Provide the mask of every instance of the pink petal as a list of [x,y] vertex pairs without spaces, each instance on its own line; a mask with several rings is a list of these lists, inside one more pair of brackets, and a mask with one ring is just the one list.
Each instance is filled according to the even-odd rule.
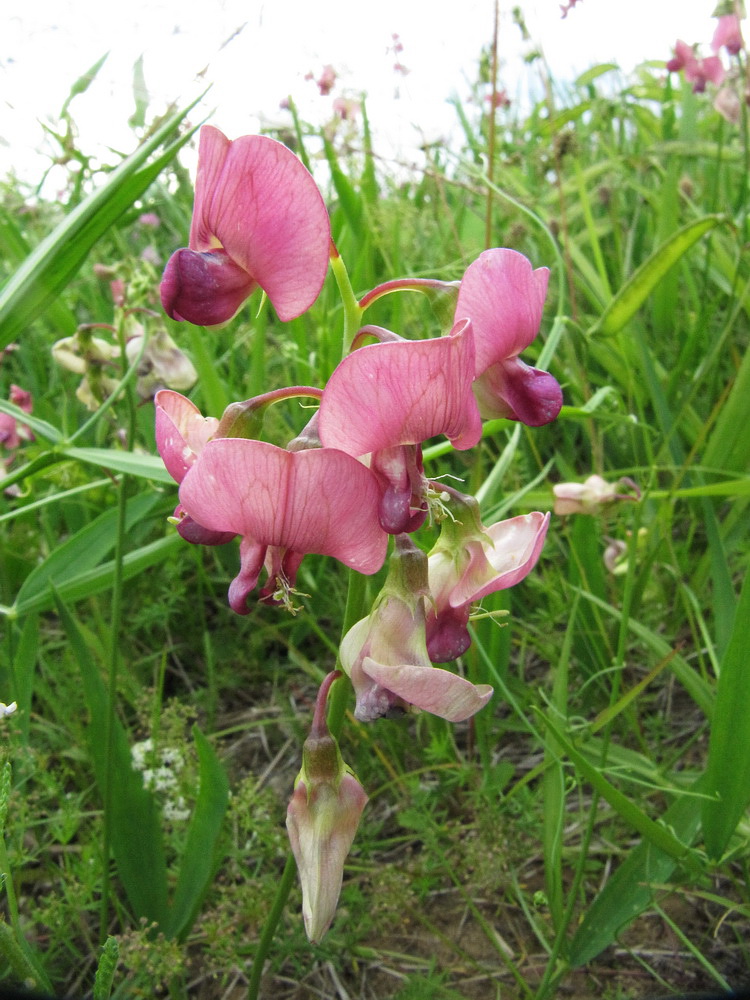
[[712,49],[716,54],[724,46],[731,55],[737,55],[744,45],[743,41],[740,22],[737,16],[733,14],[720,16],[711,44]]
[[469,316],[473,324],[476,354],[474,374],[479,375],[495,362],[517,356],[532,342],[538,332],[541,321],[549,275],[549,268],[533,269],[529,260],[518,252],[502,248],[486,250],[469,266],[461,282],[455,314],[456,319]]
[[186,320],[196,325],[215,326],[232,318],[243,303],[257,286],[253,278],[221,249],[203,252],[183,248],[175,252],[167,263],[160,286],[160,296],[165,312],[174,320]]
[[478,377],[474,384],[474,390],[482,416],[486,419],[501,417],[518,420],[529,426],[542,426],[556,419],[562,406],[563,398],[559,383],[550,373],[530,367],[516,357],[493,365]]
[[471,562],[450,594],[449,603],[455,608],[478,601],[488,594],[514,586],[526,577],[537,563],[545,540],[550,518],[549,513],[534,512],[496,523],[484,531],[492,544],[482,547],[478,544],[471,546]]
[[330,245],[330,223],[325,204],[313,178],[297,157],[284,145],[266,136],[243,136],[231,142],[216,128],[204,126],[201,131],[195,204],[190,236],[191,250],[213,251],[219,244],[242,270],[263,288],[283,322],[294,319],[312,305],[321,290],[327,271]]
[[330,378],[322,397],[319,415],[320,438],[324,446],[338,448],[355,457],[400,445],[418,444],[438,434],[445,434],[459,451],[473,447],[481,437],[481,421],[471,390],[474,368],[474,350],[470,323],[463,322],[456,325],[449,336],[430,340],[380,343],[361,348],[344,358]]
[[156,427],[156,438],[157,446],[168,472],[176,482],[180,483],[202,449],[215,432],[219,422],[215,417],[204,418],[196,406],[184,396],[172,390],[161,390],[155,395]]
[[364,672],[381,686],[410,704],[452,722],[464,721],[482,708],[492,696],[493,690],[489,685],[475,685],[449,671],[431,666],[402,665],[385,667],[367,656],[363,662]]
[[224,438],[210,441],[184,479],[180,491],[180,502],[192,517],[207,528],[243,535],[264,546],[277,546],[300,553],[315,553],[333,556],[357,571],[367,574],[375,573],[384,561],[388,538],[377,523],[379,493],[376,481],[365,466],[339,451],[323,449],[289,452],[264,442],[246,439]]

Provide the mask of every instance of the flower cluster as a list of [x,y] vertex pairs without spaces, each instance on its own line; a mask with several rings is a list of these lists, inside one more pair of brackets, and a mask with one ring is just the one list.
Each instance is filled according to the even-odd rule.
[[683,72],[695,93],[704,93],[709,83],[717,89],[714,100],[714,106],[728,121],[738,122],[741,98],[740,90],[744,88],[744,100],[750,104],[750,93],[747,88],[744,71],[736,64],[727,69],[720,56],[723,49],[731,57],[737,57],[745,49],[740,20],[735,12],[719,15],[711,43],[712,55],[700,57],[695,48],[682,40],[676,42],[673,56],[665,65],[669,72]]
[[[405,290],[423,292],[441,305],[446,327],[415,341],[379,326],[360,325],[325,387],[293,386],[230,405],[221,417],[205,417],[188,398],[168,389],[156,394],[156,439],[165,466],[180,488],[174,520],[182,537],[195,544],[224,545],[239,537],[240,570],[229,588],[229,604],[238,614],[248,614],[250,596],[294,610],[296,576],[306,554],[329,555],[358,573],[372,575],[382,568],[393,536],[387,577],[368,615],[349,629],[341,643],[340,664],[355,689],[357,719],[370,721],[399,712],[428,711],[455,723],[469,718],[486,704],[493,691],[437,664],[454,660],[468,649],[471,608],[486,595],[518,583],[536,566],[550,517],[536,512],[483,527],[476,500],[426,477],[421,448],[431,438],[444,435],[458,451],[473,448],[482,436],[482,419],[502,417],[536,427],[555,419],[563,403],[555,377],[520,360],[540,329],[549,273],[513,250],[487,249],[468,267],[460,282],[402,279],[384,283],[348,307],[359,319],[378,298]],[[168,262],[161,285],[162,302],[170,317],[213,326],[230,319],[256,287],[262,287],[282,321],[299,317],[318,298],[330,256],[336,273],[344,267],[331,240],[327,211],[313,179],[289,149],[263,136],[228,140],[215,128],[203,127],[190,246],[176,252]],[[333,918],[343,866],[366,796],[347,769],[323,719],[329,681],[320,694],[311,741],[289,810],[289,831],[302,882],[304,919],[310,938],[317,941]],[[260,439],[264,412],[276,402],[298,397],[316,400],[317,409],[305,428],[285,446]],[[427,553],[411,537],[426,522],[440,525],[440,536]]]

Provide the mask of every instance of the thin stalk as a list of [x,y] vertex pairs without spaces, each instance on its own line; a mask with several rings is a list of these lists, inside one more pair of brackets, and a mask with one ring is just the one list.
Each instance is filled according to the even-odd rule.
[[[248,988],[247,1000],[258,1000],[260,982],[266,958],[270,950],[296,874],[296,865],[293,855],[289,853],[273,904],[265,922],[253,961]],[[341,357],[347,356],[364,314],[353,291],[347,270],[331,239],[330,264],[342,299],[344,318]],[[342,639],[348,630],[362,615],[366,582],[362,575],[350,569],[349,574],[347,598],[341,635]],[[333,684],[329,699],[328,722],[331,735],[337,739],[341,730],[351,686],[342,674],[340,681]]]

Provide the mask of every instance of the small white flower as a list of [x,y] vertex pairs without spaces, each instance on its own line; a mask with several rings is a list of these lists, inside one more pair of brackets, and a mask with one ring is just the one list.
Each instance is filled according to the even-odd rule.
[[9,716],[15,713],[17,709],[17,704],[15,701],[7,705],[4,703],[0,702],[0,718],[5,718],[3,717]]

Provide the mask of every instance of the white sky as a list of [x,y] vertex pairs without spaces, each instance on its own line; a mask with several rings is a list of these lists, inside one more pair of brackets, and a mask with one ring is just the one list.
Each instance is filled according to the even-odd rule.
[[[126,122],[133,111],[133,65],[141,53],[150,97],[149,120],[172,100],[189,101],[211,82],[211,93],[192,117],[195,122],[215,107],[212,121],[231,138],[257,130],[261,120],[290,121],[279,110],[279,100],[291,93],[306,120],[325,121],[330,115],[334,95],[368,93],[368,112],[380,151],[413,160],[419,129],[433,140],[455,127],[455,113],[446,101],[453,93],[465,96],[475,75],[480,48],[491,41],[494,0],[237,0],[127,0],[114,6],[98,0],[23,0],[0,18],[0,178],[12,167],[28,179],[37,179],[48,162],[33,155],[45,143],[41,122],[54,123],[73,82],[108,50],[110,54],[94,85],[70,106],[86,152],[98,142],[128,152],[137,143]],[[715,0],[581,0],[563,21],[558,0],[501,0],[500,81],[514,101],[522,101],[536,72],[521,61],[525,47],[509,13],[516,2],[522,6],[534,41],[540,43],[555,77],[563,80],[600,62],[617,61],[626,72],[644,59],[669,59],[675,38],[710,43]],[[340,74],[335,91],[325,99],[305,74],[318,74],[327,62]],[[392,33],[400,35],[407,77],[393,72]]]

